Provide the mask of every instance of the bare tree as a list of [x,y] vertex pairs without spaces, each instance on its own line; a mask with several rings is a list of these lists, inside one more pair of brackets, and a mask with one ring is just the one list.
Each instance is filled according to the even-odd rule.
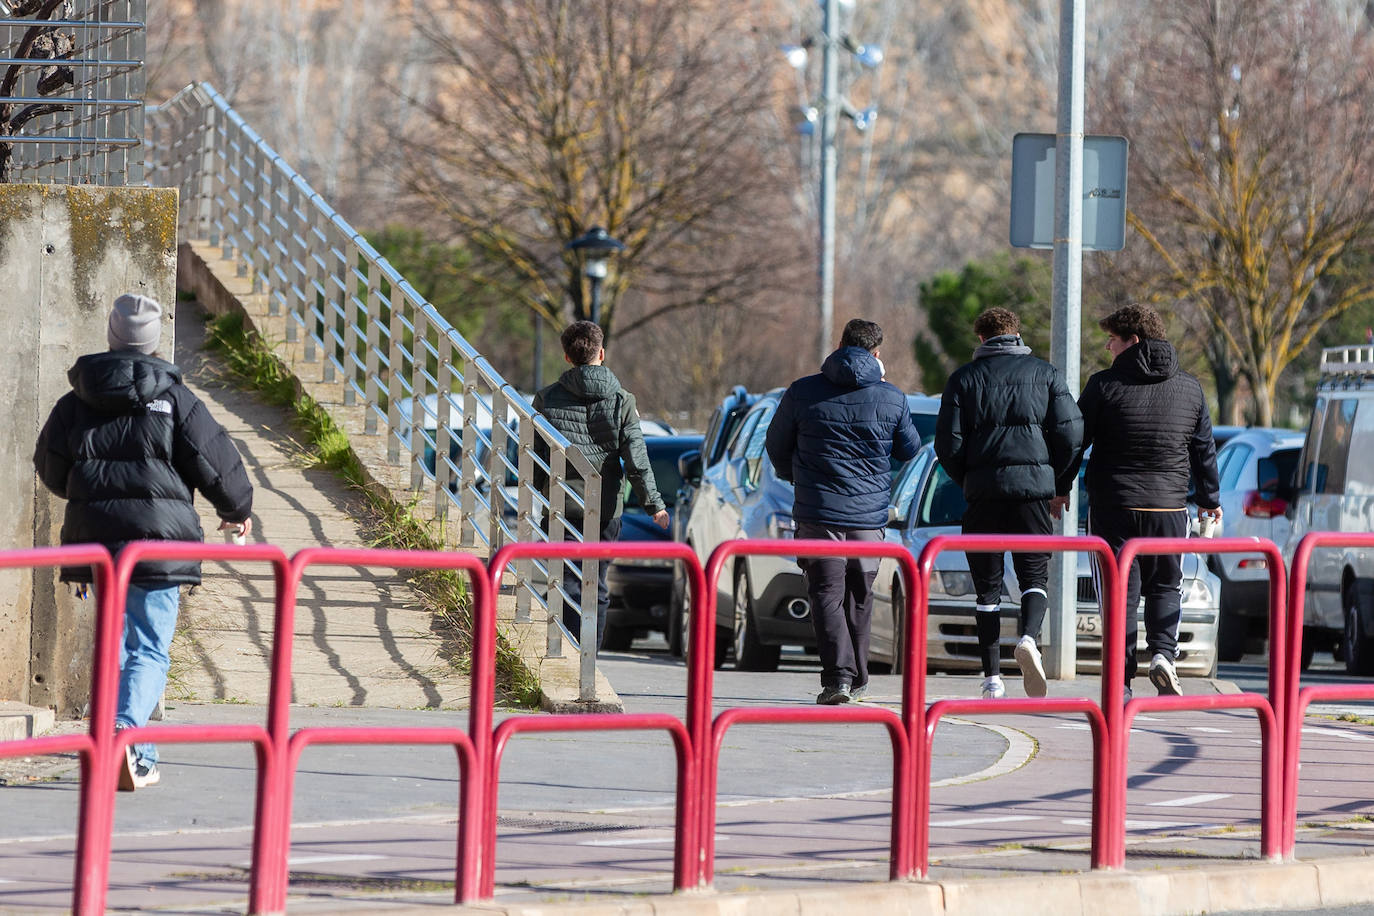
[[[1137,282],[1157,299],[1196,309],[1225,352],[1208,356],[1216,370],[1230,362],[1253,397],[1253,420],[1269,426],[1282,373],[1330,320],[1359,305],[1374,302],[1374,277],[1347,269],[1374,248],[1374,49],[1367,19],[1326,0],[1213,0],[1151,4],[1133,33],[1145,37],[1111,78],[1112,109],[1134,138],[1130,223],[1147,244],[1151,257],[1138,268]],[[1219,373],[1219,391],[1234,383]]]
[[627,246],[603,288],[602,325],[615,326],[624,292],[633,288],[641,306],[618,329],[625,332],[695,308],[746,307],[773,287],[787,256],[771,245],[773,211],[782,191],[760,118],[771,109],[774,78],[752,26],[759,4],[676,0],[432,0],[416,4],[421,29],[431,42],[429,99],[406,141],[405,182],[436,218],[447,223],[487,264],[482,278],[557,326],[568,315],[587,318],[590,300],[577,261],[563,245],[593,225],[601,225]]

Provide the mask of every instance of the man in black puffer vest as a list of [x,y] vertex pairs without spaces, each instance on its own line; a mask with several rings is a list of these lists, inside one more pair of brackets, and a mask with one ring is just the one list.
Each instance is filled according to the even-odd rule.
[[[934,446],[943,469],[962,487],[967,504],[961,527],[965,534],[1050,534],[1076,476],[1081,457],[1083,427],[1080,412],[1056,367],[1034,356],[1019,336],[1020,318],[1007,308],[993,307],[978,315],[973,327],[981,342],[972,361],[953,372],[942,395]],[[1043,697],[1048,690],[1037,643],[1047,608],[1049,553],[1013,553],[1013,563],[1021,593],[1018,640],[1014,651],[1028,696]],[[1005,567],[1002,553],[967,553],[967,559],[976,595],[975,622],[984,677],[982,697],[999,698],[1006,693],[1000,674],[1001,597]]]
[[[62,544],[100,543],[115,555],[132,540],[204,541],[199,516],[192,502],[197,489],[214,505],[223,529],[247,534],[251,528],[252,487],[235,446],[201,401],[182,384],[180,369],[154,355],[161,336],[162,309],[156,301],[139,295],[122,295],[114,303],[106,329],[110,351],[82,356],[67,374],[74,390],[58,400],[40,433],[33,458],[41,483],[67,502],[61,536]],[[179,605],[179,587],[202,581],[199,561],[146,561],[135,566],[124,612],[116,729],[145,726],[164,691]],[[159,782],[156,746],[141,743],[127,750],[119,776],[120,788],[127,791]],[[67,567],[62,580],[87,585],[92,577],[89,567]]]
[[[1112,367],[1091,376],[1078,401],[1084,417],[1085,443],[1094,446],[1085,475],[1089,500],[1088,528],[1118,553],[1125,540],[1136,537],[1186,537],[1188,525],[1186,505],[1190,470],[1195,483],[1199,517],[1221,518],[1216,450],[1207,403],[1198,379],[1179,369],[1176,352],[1165,338],[1165,324],[1156,310],[1146,305],[1128,305],[1114,311],[1098,324],[1109,335],[1105,345],[1113,357]],[[1181,608],[1181,558],[1178,554],[1138,556],[1128,574],[1125,664],[1126,700],[1131,698],[1131,684],[1137,669],[1137,606],[1143,592],[1147,644],[1151,659],[1148,677],[1162,695],[1182,694],[1174,665]]]
[[[580,451],[601,474],[600,517],[600,541],[613,541],[618,538],[623,510],[622,480],[627,478],[642,507],[665,530],[670,523],[666,507],[658,491],[644,442],[634,395],[623,389],[614,373],[603,365],[605,355],[603,330],[591,321],[575,321],[563,331],[561,339],[566,361],[572,366],[553,384],[536,393],[533,406]],[[575,639],[581,640],[581,575],[575,567],[563,562],[563,585],[572,603],[564,603],[562,619],[566,628]],[[609,602],[607,580],[608,560],[598,564],[598,588],[596,646],[601,647]],[[565,505],[565,515],[570,523],[582,524],[584,512],[571,499]],[[534,484],[547,492],[547,474],[536,473]]]
[[[827,356],[820,373],[797,380],[784,392],[766,433],[766,448],[778,477],[793,482],[796,537],[844,541],[882,541],[891,486],[891,457],[903,462],[915,456],[921,444],[911,420],[906,395],[886,381],[878,352],[884,336],[875,322],[855,318],[846,324],[839,349]],[[822,666],[819,704],[834,705],[863,698],[867,691],[867,666],[876,560],[838,558],[802,559]]]

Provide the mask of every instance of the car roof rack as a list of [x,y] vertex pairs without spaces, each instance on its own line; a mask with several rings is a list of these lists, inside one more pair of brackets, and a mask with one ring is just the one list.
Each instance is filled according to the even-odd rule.
[[1359,386],[1363,383],[1374,383],[1374,345],[1353,345],[1351,346],[1331,347],[1322,349],[1320,364],[1320,385],[1325,386],[1330,385]]

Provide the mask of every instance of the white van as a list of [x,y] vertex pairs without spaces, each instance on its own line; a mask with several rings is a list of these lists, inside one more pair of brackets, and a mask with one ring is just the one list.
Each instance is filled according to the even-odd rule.
[[[1310,531],[1374,532],[1374,345],[1327,348],[1322,353],[1316,399],[1289,501],[1290,533],[1285,552],[1290,562],[1299,540]],[[1349,674],[1374,675],[1374,549],[1324,548],[1314,551],[1308,568],[1303,640],[1305,668],[1315,648],[1334,647],[1337,660],[1343,660]]]

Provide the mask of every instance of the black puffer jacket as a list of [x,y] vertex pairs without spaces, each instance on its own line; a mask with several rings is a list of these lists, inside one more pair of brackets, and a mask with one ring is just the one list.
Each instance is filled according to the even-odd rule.
[[[627,477],[641,505],[651,516],[666,507],[657,489],[644,442],[634,395],[622,388],[613,371],[602,365],[576,366],[564,372],[557,382],[536,393],[533,404],[601,473],[601,525],[621,515],[623,508],[622,480]],[[565,502],[565,515],[572,521],[581,522],[583,515],[581,508],[571,499]],[[536,472],[534,484],[547,491],[547,475]],[[570,485],[581,495],[581,485],[569,468]]]
[[797,380],[784,392],[766,433],[766,448],[778,477],[794,483],[794,518],[835,528],[872,530],[885,526],[891,483],[891,456],[903,461],[915,456],[921,444],[911,420],[906,396],[894,386],[882,381],[882,368],[872,353],[860,347],[843,347],[832,353],[823,364],[821,373]]
[[1175,509],[1185,507],[1190,469],[1197,485],[1196,504],[1205,509],[1219,506],[1219,484],[1211,422],[1203,390],[1195,377],[1179,369],[1176,353],[1167,341],[1146,339],[1118,354],[1111,367],[1091,376],[1079,400],[1085,423],[1085,443],[1093,446],[1086,479],[1090,504],[1134,508]]
[[991,338],[976,350],[974,359],[951,374],[942,397],[934,443],[937,456],[949,476],[962,487],[967,501],[1003,500],[1032,501],[1069,493],[1080,462],[1083,430],[1080,412],[1058,371],[1049,363],[1033,356],[1017,334]]
[[[203,532],[192,500],[196,489],[212,502],[221,520],[240,523],[250,516],[253,491],[238,452],[222,426],[181,382],[180,369],[164,360],[127,350],[84,355],[67,374],[74,390],[58,400],[40,433],[34,455],[34,466],[43,484],[67,502],[61,536],[62,544],[101,543],[115,555],[130,540],[203,541]],[[200,563],[192,561],[151,561],[138,564],[131,581],[146,586],[200,583]],[[66,581],[91,581],[90,568],[73,566],[62,571]]]

